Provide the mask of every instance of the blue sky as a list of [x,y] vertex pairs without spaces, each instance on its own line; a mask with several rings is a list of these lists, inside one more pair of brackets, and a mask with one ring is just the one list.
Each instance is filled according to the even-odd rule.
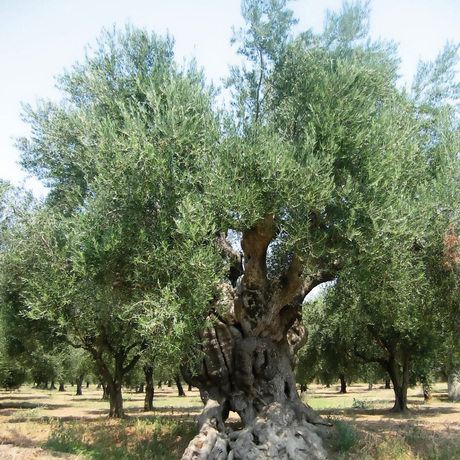
[[[83,59],[85,46],[94,43],[102,28],[116,26],[123,27],[126,22],[164,34],[169,31],[176,40],[175,53],[179,61],[194,56],[205,69],[206,75],[216,83],[228,73],[228,65],[239,61],[230,45],[231,27],[241,25],[240,0],[8,0],[0,0],[0,176],[19,186],[26,177],[17,164],[19,153],[14,147],[13,137],[27,135],[29,129],[20,121],[21,102],[34,104],[38,98],[59,100],[59,94],[54,87],[54,77],[77,61]],[[371,33],[373,38],[389,39],[399,43],[399,50],[403,63],[401,69],[405,81],[409,82],[416,70],[419,59],[433,60],[448,40],[460,43],[460,0],[372,0]],[[343,0],[297,0],[290,4],[300,22],[297,28],[302,31],[311,28],[319,32],[323,25],[326,9],[339,10]],[[42,191],[33,180],[25,183],[39,195]]]

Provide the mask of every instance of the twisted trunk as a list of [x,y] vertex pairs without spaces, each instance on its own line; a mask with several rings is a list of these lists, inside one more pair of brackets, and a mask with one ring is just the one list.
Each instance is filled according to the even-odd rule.
[[103,391],[102,400],[104,401],[108,401],[109,399],[109,394],[107,384],[104,382],[101,383],[101,384]]
[[[274,280],[267,276],[266,256],[267,249],[275,234],[274,218],[270,216],[243,234],[242,247],[244,254],[244,274],[234,281],[224,313],[214,312],[214,326],[202,332],[204,358],[196,376],[186,375],[188,383],[198,387],[205,398],[206,406],[199,420],[199,433],[190,443],[182,459],[267,459],[324,459],[326,455],[319,434],[325,431],[325,424],[308,405],[303,404],[297,392],[293,369],[296,362],[296,353],[306,340],[306,332],[301,319],[302,300],[313,287],[331,278],[331,273],[303,277],[299,259],[293,258],[286,272]],[[243,429],[233,432],[224,424],[231,410],[240,415]],[[227,253],[232,250],[226,245],[224,249]]]

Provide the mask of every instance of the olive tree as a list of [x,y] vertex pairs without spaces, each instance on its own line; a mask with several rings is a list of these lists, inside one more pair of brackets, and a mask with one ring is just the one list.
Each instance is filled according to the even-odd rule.
[[144,353],[179,353],[184,344],[192,345],[197,324],[205,325],[206,315],[198,313],[214,299],[219,268],[215,263],[213,244],[203,244],[206,236],[189,228],[186,238],[183,230],[185,196],[201,186],[196,163],[216,141],[216,125],[209,90],[205,88],[202,76],[193,63],[188,68],[180,69],[173,60],[172,40],[127,27],[123,32],[103,32],[96,48],[88,52],[84,62],[76,65],[58,80],[63,96],[61,103],[40,102],[37,107],[25,106],[25,120],[32,126],[32,137],[18,140],[24,167],[46,182],[50,191],[43,206],[26,229],[28,238],[12,252],[23,251],[22,260],[30,259],[30,270],[24,280],[26,287],[20,294],[25,306],[25,314],[32,320],[43,321],[75,347],[86,349],[94,360],[110,394],[110,416],[123,417],[121,389],[124,377],[136,364]]
[[[232,451],[235,458],[262,455],[272,458],[324,458],[325,454],[317,435],[319,425],[324,424],[300,399],[296,391],[293,368],[296,362],[296,353],[305,342],[305,329],[302,323],[303,298],[318,284],[335,279],[341,271],[355,267],[366,254],[370,261],[408,251],[429,224],[431,208],[425,211],[419,196],[426,196],[434,179],[426,155],[426,137],[413,97],[397,86],[399,62],[394,44],[369,41],[366,6],[345,4],[342,13],[329,15],[323,34],[317,35],[310,30],[292,38],[289,31],[294,20],[284,1],[248,1],[241,6],[247,26],[235,37],[247,62],[238,70],[234,69],[230,81],[235,96],[233,110],[224,126],[224,136],[205,183],[204,196],[217,216],[220,233],[217,240],[231,268],[226,302],[222,301],[215,313],[217,324],[203,332],[205,357],[194,383],[207,391],[209,399],[201,423],[201,431],[183,456],[188,459],[199,453]],[[225,435],[224,421],[229,410],[239,413],[245,428],[237,434]],[[231,243],[236,234],[240,239],[240,246]],[[377,270],[367,274],[378,277]]]
[[[46,102],[25,111],[34,131],[31,138],[20,142],[25,167],[50,185],[44,223],[50,238],[35,231],[37,245],[42,240],[37,275],[26,298],[32,316],[45,318],[90,351],[98,363],[108,354],[123,357],[121,368],[126,370],[147,348],[164,347],[180,350],[180,338],[200,329],[201,353],[186,373],[189,381],[199,387],[207,403],[199,422],[200,432],[184,454],[184,458],[326,458],[319,435],[327,424],[301,401],[296,391],[294,370],[296,355],[306,340],[302,319],[303,299],[313,288],[364,261],[375,277],[389,255],[394,264],[400,253],[410,267],[411,248],[430,224],[434,208],[424,206],[436,180],[430,150],[440,160],[454,128],[445,123],[439,137],[439,117],[429,118],[423,104],[397,85],[399,59],[394,45],[368,40],[367,6],[345,4],[340,14],[329,13],[323,34],[307,31],[294,38],[290,28],[296,21],[284,0],[243,0],[241,9],[247,26],[234,34],[245,63],[232,70],[228,83],[234,96],[231,111],[221,116],[212,104],[213,96],[195,66],[180,71],[172,58],[172,42],[136,31],[106,36],[94,53],[59,80],[66,96],[61,105]],[[224,424],[230,409],[240,415],[244,429],[229,435]]]

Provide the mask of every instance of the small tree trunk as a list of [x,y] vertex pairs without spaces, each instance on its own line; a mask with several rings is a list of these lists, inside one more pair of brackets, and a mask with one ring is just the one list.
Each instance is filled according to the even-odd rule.
[[181,397],[185,397],[186,395],[183,389],[183,387],[181,383],[180,377],[178,374],[174,376],[174,378],[178,391],[178,396]]
[[429,384],[425,383],[422,386],[424,401],[427,402],[431,400],[432,398],[431,387]]
[[101,384],[103,391],[102,400],[107,401],[110,399],[109,390],[108,391],[108,386],[105,382],[101,382]]
[[343,394],[347,393],[347,387],[346,383],[345,376],[342,372],[339,377],[340,379],[341,386],[340,393],[344,393]]
[[115,381],[108,384],[109,396],[110,405],[109,418],[124,418],[123,403],[121,383],[120,381]]
[[407,403],[407,392],[409,384],[409,358],[407,353],[404,353],[403,360],[403,368],[401,376],[398,364],[393,356],[390,357],[388,361],[388,370],[393,386],[395,397],[395,402],[392,411],[397,412],[404,412],[408,410]]
[[137,388],[136,392],[141,394],[144,393],[144,383],[140,383],[138,387]]
[[162,383],[161,379],[158,383],[158,388],[161,389],[162,387]]
[[88,389],[90,385],[90,383],[88,380],[86,383],[86,388]]
[[373,388],[373,384],[374,383],[370,382],[368,384],[368,389],[370,392]]
[[391,380],[385,380],[385,389],[391,389]]
[[77,396],[81,396],[82,394],[82,388],[83,380],[84,376],[78,376],[76,380],[76,384],[77,388],[76,393]]
[[147,365],[143,367],[146,383],[145,391],[144,406],[144,410],[145,412],[149,411],[153,411],[154,388],[153,381],[153,365]]
[[188,391],[191,392],[193,387],[191,384],[188,384]]
[[453,371],[449,373],[448,378],[448,396],[452,401],[456,401],[456,402],[460,401],[460,371]]
[[57,388],[55,385],[55,384],[54,380],[51,381],[51,385],[50,389],[52,390],[56,390]]
[[308,388],[307,384],[303,383],[301,384],[300,385],[300,392],[302,393],[306,392]]
[[59,390],[60,392],[64,392],[65,391],[64,382],[60,382],[59,386]]

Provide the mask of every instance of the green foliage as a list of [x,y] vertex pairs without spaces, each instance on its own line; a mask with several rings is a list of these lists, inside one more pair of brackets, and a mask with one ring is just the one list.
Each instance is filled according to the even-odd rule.
[[258,127],[264,117],[264,107],[268,99],[272,84],[271,75],[274,67],[284,53],[286,45],[290,40],[290,28],[298,22],[293,16],[293,12],[285,7],[288,0],[242,0],[241,5],[241,12],[247,26],[233,33],[232,44],[239,43],[238,54],[243,55],[249,64],[249,68],[244,65],[240,67],[235,66],[231,67],[231,77],[226,81],[227,86],[232,88],[233,100],[232,104],[238,128],[248,134]]
[[357,399],[353,398],[353,402],[352,407],[355,409],[363,409],[361,410],[372,409],[373,407],[373,403],[365,400]]
[[112,351],[137,344],[137,354],[149,341],[154,341],[157,353],[176,353],[182,338],[189,343],[201,319],[197,312],[206,307],[215,294],[215,282],[220,275],[212,245],[199,225],[189,219],[187,195],[200,192],[199,176],[201,159],[215,141],[216,128],[209,91],[204,86],[201,74],[192,63],[188,69],[179,70],[173,60],[172,40],[127,27],[125,32],[103,32],[96,49],[59,80],[64,97],[62,105],[40,102],[38,108],[26,107],[26,120],[33,126],[33,137],[18,141],[25,167],[48,182],[51,189],[43,210],[34,217],[32,235],[24,250],[42,255],[34,264],[32,274],[27,280],[27,316],[35,320],[44,319],[74,344],[90,347],[99,341],[109,341]]
[[345,421],[338,421],[334,424],[333,439],[334,443],[337,450],[342,453],[346,453],[356,444],[357,440],[357,436],[355,431],[349,423]]
[[18,389],[25,382],[28,375],[25,369],[17,362],[5,356],[0,355],[0,388],[8,390]]

